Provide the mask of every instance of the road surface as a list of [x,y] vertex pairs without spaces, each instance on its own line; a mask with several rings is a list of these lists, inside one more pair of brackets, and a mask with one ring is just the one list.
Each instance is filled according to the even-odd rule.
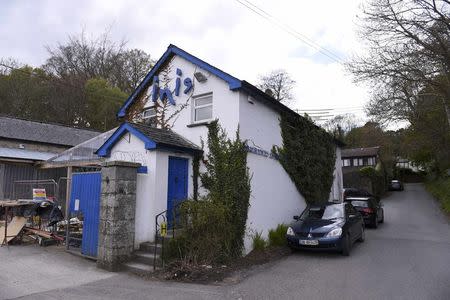
[[[73,274],[74,280],[67,285],[67,277],[63,280],[53,280],[53,275],[37,281],[47,283],[40,291],[36,281],[28,293],[26,284],[17,284],[8,279],[9,270],[2,267],[0,274],[0,299],[23,296],[23,299],[199,299],[409,299],[450,299],[450,226],[448,220],[439,209],[438,205],[424,189],[421,184],[410,184],[405,186],[405,192],[395,192],[383,200],[385,211],[385,223],[380,225],[377,230],[367,229],[365,243],[355,245],[349,258],[333,253],[296,253],[278,262],[252,270],[249,275],[238,284],[221,286],[184,284],[169,282],[146,281],[126,274],[113,274],[100,271],[96,272],[92,265],[85,266],[87,276],[83,276],[83,267],[77,267]],[[4,262],[3,249],[0,249],[0,261]],[[14,280],[20,281],[18,274],[13,275]],[[9,267],[14,268],[15,263],[9,263]]]

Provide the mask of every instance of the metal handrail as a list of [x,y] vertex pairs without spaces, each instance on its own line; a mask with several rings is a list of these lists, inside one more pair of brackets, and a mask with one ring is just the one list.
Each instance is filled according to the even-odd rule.
[[[157,254],[158,238],[158,233],[160,228],[159,221],[161,218],[163,222],[167,224],[167,212],[170,210],[166,210],[161,212],[155,216],[155,232],[154,253],[154,260],[153,265],[154,271],[156,268],[156,258]],[[176,237],[175,236],[175,232],[176,216],[176,210],[180,207],[184,200],[180,200],[177,204],[173,205],[172,210],[172,238]],[[161,255],[162,267],[164,267],[164,238],[163,236],[161,243]]]

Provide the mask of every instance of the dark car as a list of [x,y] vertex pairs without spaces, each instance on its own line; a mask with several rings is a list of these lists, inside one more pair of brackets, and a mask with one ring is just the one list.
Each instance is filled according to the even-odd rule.
[[382,204],[373,197],[347,197],[344,201],[351,203],[355,208],[362,216],[366,225],[369,225],[377,229],[379,223],[384,223],[384,210]]
[[318,206],[314,205],[308,205],[300,216],[294,216],[295,222],[288,228],[286,236],[289,247],[293,249],[330,250],[336,250],[347,256],[350,254],[351,247],[356,240],[363,242],[365,238],[365,230],[363,218],[359,212],[348,202],[338,204],[330,203]]
[[347,197],[373,197],[373,195],[367,191],[363,189],[355,188],[344,188],[343,193],[344,199]]
[[344,188],[343,191],[343,198],[344,200],[349,197],[373,197],[379,201],[379,197],[378,197],[363,189],[355,188]]
[[391,181],[389,185],[389,190],[394,191],[403,191],[404,189],[403,183],[401,181],[397,180],[391,180]]

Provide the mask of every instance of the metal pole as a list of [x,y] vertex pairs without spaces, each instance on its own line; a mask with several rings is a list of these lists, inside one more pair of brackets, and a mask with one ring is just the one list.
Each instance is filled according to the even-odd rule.
[[66,223],[66,250],[69,250],[69,236],[70,216],[70,196],[71,190],[72,170],[72,166],[68,166],[70,167],[67,167],[67,173],[66,192],[66,205],[65,209]]
[[3,247],[3,245],[7,245],[7,224],[8,210],[8,206],[5,206],[5,223],[4,238],[1,244]]

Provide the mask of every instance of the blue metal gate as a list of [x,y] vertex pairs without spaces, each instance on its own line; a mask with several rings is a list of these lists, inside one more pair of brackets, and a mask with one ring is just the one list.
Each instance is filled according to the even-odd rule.
[[101,189],[101,172],[88,172],[84,173],[74,173],[72,176],[72,182],[70,206],[70,212],[81,212],[84,218],[83,225],[81,253],[88,256],[97,257],[98,236],[99,216]]
[[188,195],[188,159],[184,158],[176,157],[169,157],[168,178],[168,185],[167,208],[167,219],[168,227],[171,228],[173,220],[173,207],[181,201],[186,200]]

